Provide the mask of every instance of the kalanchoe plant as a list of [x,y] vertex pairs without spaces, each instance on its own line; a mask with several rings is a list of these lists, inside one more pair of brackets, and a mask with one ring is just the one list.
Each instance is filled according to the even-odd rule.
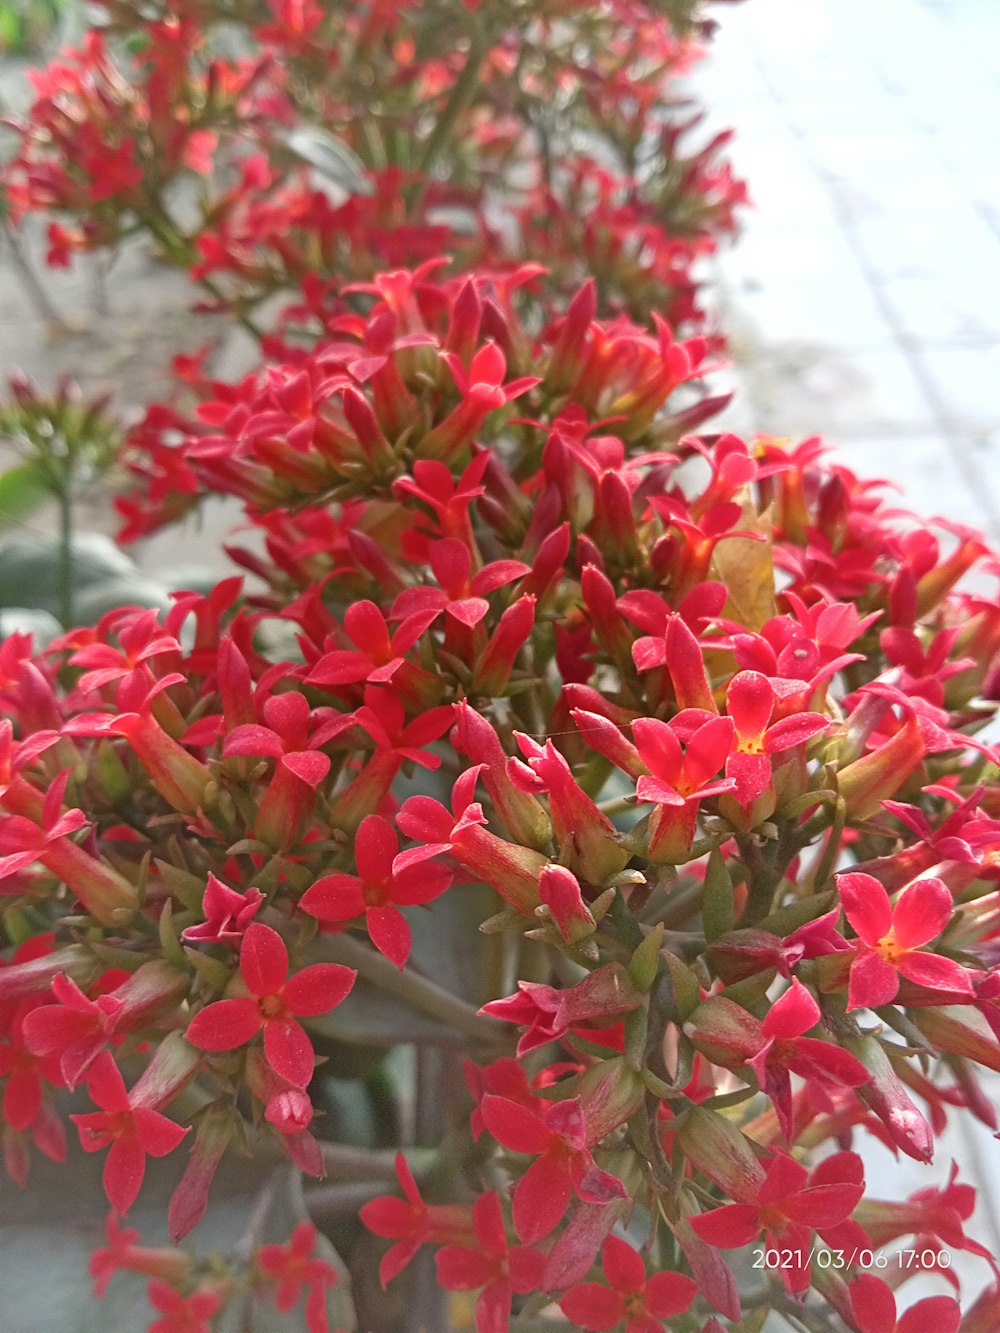
[[734,225],[734,211],[746,194],[719,153],[729,135],[698,141],[698,116],[679,92],[679,80],[697,54],[696,35],[707,28],[694,0],[643,0],[592,7],[504,0],[434,0],[398,6],[292,0],[200,0],[142,5],[100,0],[101,27],[91,29],[83,47],[31,76],[38,99],[24,118],[12,120],[18,146],[1,179],[15,221],[35,212],[49,217],[49,263],[66,266],[76,252],[119,246],[136,232],[151,239],[162,258],[189,271],[211,307],[232,311],[254,332],[272,332],[263,304],[276,293],[295,300],[281,324],[297,341],[322,331],[346,279],[369,280],[376,272],[449,252],[463,265],[506,271],[526,261],[545,266],[547,291],[555,300],[592,274],[607,307],[645,318],[653,309],[676,324],[701,320],[698,263]]
[[[991,1280],[989,1252],[966,1230],[974,1194],[963,1181],[906,1201],[871,1199],[865,1180],[865,1141],[929,1162],[946,1121],[961,1111],[995,1123],[975,1070],[1000,1068],[995,947],[996,752],[974,735],[993,713],[1000,648],[997,602],[962,581],[999,568],[975,533],[916,522],[818,445],[686,434],[693,410],[675,404],[705,360],[705,343],[594,316],[590,287],[535,333],[489,278],[451,277],[438,265],[376,275],[363,307],[308,356],[211,389],[198,419],[159,445],[146,424],[133,455],[145,489],[125,506],[133,524],[168,522],[169,479],[240,497],[271,558],[233,550],[257,583],[225,578],[209,596],[178,592],[169,614],[125,608],[34,653],[24,636],[3,645],[4,742],[0,877],[12,954],[0,972],[7,1169],[24,1183],[32,1154],[67,1152],[60,1088],[81,1088],[93,1107],[73,1113],[83,1148],[105,1154],[104,1185],[113,1209],[130,1211],[149,1155],[181,1158],[169,1216],[176,1241],[211,1207],[212,1177],[231,1150],[284,1154],[306,1175],[385,1172],[385,1154],[329,1140],[323,1115],[350,1043],[420,1043],[420,1081],[437,1099],[396,1162],[404,1198],[374,1186],[360,1218],[392,1244],[381,1270],[391,1289],[427,1245],[443,1290],[473,1293],[480,1333],[547,1319],[557,1328],[719,1328],[764,1304],[794,1327],[859,1329],[896,1318],[877,1275],[916,1236],[922,1256],[967,1249]],[[96,1266],[102,1288],[119,1267],[154,1273],[153,1304],[206,1324],[272,1279],[280,1309],[308,1286],[312,1328],[335,1284],[300,1229],[284,1262],[273,1247],[210,1274],[182,1249],[146,1261],[132,1241]],[[730,1254],[789,1255],[747,1288]],[[928,1299],[949,1328],[959,1320],[958,1290]],[[393,1006],[388,1031],[368,1016],[375,997]],[[390,1308],[360,1318],[390,1328]],[[441,1077],[461,1057],[466,1080]],[[448,950],[476,956],[464,973]]]
[[[266,363],[234,384],[184,362],[197,407],[154,405],[127,441],[134,491],[120,503],[129,537],[171,525],[205,494],[236,496],[256,540],[229,548],[239,570],[207,592],[176,591],[169,611],[123,606],[37,650],[25,633],[0,644],[0,1063],[3,1162],[17,1185],[82,1151],[97,1161],[110,1215],[89,1267],[96,1296],[110,1301],[138,1274],[158,1332],[266,1327],[288,1316],[308,1329],[573,1329],[693,1333],[769,1327],[859,1333],[993,1329],[1000,1304],[994,1256],[973,1233],[974,1188],[953,1173],[905,1199],[876,1197],[865,1176],[871,1143],[928,1164],[951,1118],[997,1119],[979,1072],[1000,1070],[997,872],[1000,766],[984,729],[1000,697],[1000,565],[978,534],[940,520],[919,521],[829,456],[822,443],[697,433],[722,404],[699,390],[715,344],[671,329],[659,239],[646,228],[675,132],[653,114],[680,47],[657,6],[514,8],[195,4],[160,11],[106,3],[113,27],[153,38],[131,48],[148,81],[126,82],[96,34],[76,64],[49,71],[12,174],[24,207],[65,209],[85,227],[63,245],[114,243],[122,226],[143,225],[245,317],[270,292],[301,284],[301,304],[266,343]],[[368,183],[334,206],[271,156],[279,123],[290,155],[323,156],[297,133],[306,102],[336,132],[323,151]],[[190,235],[179,235],[160,191],[232,137],[239,169]],[[258,1193],[229,1251],[216,1255],[232,1159]],[[469,204],[478,228],[466,247],[421,214],[430,201]],[[491,250],[481,181],[519,218],[516,244]],[[629,183],[567,152],[578,132],[605,134]],[[537,198],[512,202],[503,191],[532,152],[550,169]],[[215,23],[262,44],[237,60],[210,55]],[[982,1269],[973,1305],[946,1260],[961,1252]],[[170,1242],[122,1222],[161,1201]],[[289,1178],[308,1182],[278,1234],[274,1215]],[[906,1281],[930,1269],[946,1289],[912,1302]],[[287,210],[297,189],[311,208],[301,249]],[[684,203],[701,219],[707,192],[689,178]],[[542,198],[552,222],[549,249],[531,212]]]

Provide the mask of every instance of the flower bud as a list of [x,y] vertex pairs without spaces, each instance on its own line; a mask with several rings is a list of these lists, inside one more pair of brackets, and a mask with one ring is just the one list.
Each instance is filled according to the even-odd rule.
[[750,1142],[731,1122],[718,1112],[696,1106],[686,1111],[678,1120],[677,1137],[684,1152],[696,1167],[724,1190],[728,1196],[738,1202],[748,1203],[756,1200],[766,1175],[755,1155]]
[[713,996],[697,1007],[683,1026],[683,1030],[698,1051],[714,1063],[724,1068],[736,1070],[742,1069],[759,1052],[765,1041],[761,1022],[741,1006],[724,996]]

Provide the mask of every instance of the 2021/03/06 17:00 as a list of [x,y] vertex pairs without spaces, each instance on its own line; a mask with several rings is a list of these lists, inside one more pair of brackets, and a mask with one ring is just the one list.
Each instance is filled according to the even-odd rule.
[[917,1249],[901,1249],[892,1253],[877,1252],[871,1249],[837,1250],[824,1247],[815,1247],[807,1253],[797,1249],[755,1249],[752,1267],[759,1270],[779,1271],[783,1269],[801,1269],[815,1262],[818,1268],[838,1271],[851,1268],[882,1270],[895,1266],[902,1270],[949,1269],[952,1265],[952,1256],[948,1250],[931,1248]]

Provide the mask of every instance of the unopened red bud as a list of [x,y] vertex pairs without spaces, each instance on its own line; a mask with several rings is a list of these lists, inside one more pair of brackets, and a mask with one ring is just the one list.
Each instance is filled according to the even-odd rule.
[[283,1134],[302,1134],[309,1126],[313,1118],[314,1111],[309,1095],[299,1088],[290,1088],[276,1093],[267,1104],[264,1118]]
[[759,1052],[765,1041],[761,1023],[741,1006],[724,996],[713,996],[697,1007],[682,1029],[699,1052],[721,1067],[735,1070],[742,1069]]
[[677,1137],[684,1152],[695,1166],[723,1189],[730,1198],[738,1202],[754,1202],[766,1177],[748,1139],[724,1115],[706,1108],[694,1106],[685,1112],[678,1122]]
[[631,1067],[624,1057],[619,1056],[599,1063],[586,1071],[576,1088],[585,1120],[588,1147],[598,1144],[617,1128],[628,1121],[644,1102],[647,1091],[638,1071]]
[[543,867],[539,875],[539,895],[543,904],[547,906],[564,941],[571,944],[591,935],[596,928],[595,919],[583,900],[579,881],[569,869],[554,863]]

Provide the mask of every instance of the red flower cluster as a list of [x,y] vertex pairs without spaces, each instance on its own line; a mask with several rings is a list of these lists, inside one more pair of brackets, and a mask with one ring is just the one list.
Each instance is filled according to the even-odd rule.
[[[1000,764],[977,733],[1000,700],[1000,601],[982,590],[1000,566],[977,535],[941,522],[919,523],[810,442],[693,434],[721,405],[698,387],[712,349],[704,337],[676,338],[661,310],[693,318],[688,262],[730,218],[737,190],[710,150],[686,164],[690,228],[675,245],[668,206],[680,131],[661,115],[665,79],[691,52],[653,3],[535,6],[529,23],[507,5],[278,3],[245,16],[192,0],[156,20],[106,0],[113,30],[155,36],[134,49],[143,76],[131,88],[96,37],[75,63],[48,72],[8,179],[16,209],[64,208],[92,228],[63,244],[102,244],[155,215],[160,242],[244,313],[272,290],[302,285],[262,366],[234,384],[184,365],[197,408],[153,406],[129,439],[136,493],[122,504],[130,535],[167,525],[207,493],[237,496],[261,542],[230,553],[248,577],[176,594],[166,615],[125,607],[36,651],[24,634],[0,644],[1,1078],[5,1167],[23,1185],[33,1150],[66,1156],[64,1090],[84,1088],[94,1106],[72,1114],[84,1150],[105,1151],[104,1191],[119,1214],[139,1196],[146,1160],[191,1145],[167,1214],[176,1241],[198,1224],[227,1151],[280,1152],[308,1177],[350,1169],[363,1223],[391,1243],[380,1276],[393,1283],[427,1244],[443,1289],[474,1293],[478,1333],[504,1333],[526,1311],[589,1329],[650,1333],[679,1318],[710,1333],[764,1308],[763,1286],[742,1293],[725,1251],[752,1245],[785,1254],[769,1288],[775,1308],[808,1313],[810,1289],[855,1333],[957,1326],[958,1298],[932,1295],[905,1311],[863,1260],[910,1236],[920,1255],[990,1253],[969,1233],[975,1192],[955,1179],[904,1202],[867,1199],[863,1153],[869,1139],[926,1162],[949,1119],[964,1111],[997,1128],[976,1068],[1000,1069]],[[101,1292],[121,1269],[148,1274],[157,1330],[208,1327],[250,1300],[304,1310],[311,1331],[328,1327],[336,1268],[310,1224],[206,1267],[175,1248],[143,1248],[114,1216],[92,1270]],[[159,211],[160,187],[212,157],[205,218],[187,235]],[[254,34],[254,57],[215,58],[211,24],[222,15]],[[616,148],[621,170],[562,160],[564,145],[587,135]],[[339,180],[336,199],[288,164],[297,153]],[[306,89],[334,137],[302,137]],[[434,221],[445,206],[471,212],[467,230]],[[484,207],[494,195],[513,221],[514,241]],[[404,1198],[375,1193],[394,1160]],[[338,1213],[343,1194],[307,1195]],[[996,1311],[993,1275],[979,1311]]]

